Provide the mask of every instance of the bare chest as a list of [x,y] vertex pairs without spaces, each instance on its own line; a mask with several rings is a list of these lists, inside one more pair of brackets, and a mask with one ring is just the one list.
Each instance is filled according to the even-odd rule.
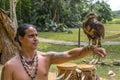
[[14,68],[13,76],[14,80],[48,80],[48,74],[49,68],[49,64],[50,63],[46,64],[48,62],[43,61],[39,61],[38,64],[37,71],[37,75],[36,73],[35,78],[32,79],[26,71],[22,64],[18,66],[16,66],[15,70]]

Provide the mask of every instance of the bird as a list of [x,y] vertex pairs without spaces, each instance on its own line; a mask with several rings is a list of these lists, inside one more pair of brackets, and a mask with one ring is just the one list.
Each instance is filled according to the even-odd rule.
[[[91,45],[95,47],[102,47],[101,43],[101,39],[104,39],[105,33],[105,29],[103,24],[102,23],[102,22],[96,20],[97,16],[97,14],[93,12],[91,12],[86,15],[86,19],[83,23],[83,30],[84,32],[87,36],[89,40],[88,46],[89,45],[90,46]],[[96,58],[96,59],[94,59],[88,64],[96,64],[99,60],[100,62],[100,57],[98,57],[98,60],[97,57],[95,57],[95,55],[92,57]]]
[[96,20],[97,16],[97,14],[93,12],[91,12],[86,15],[86,19],[83,23],[83,30],[84,32],[87,36],[89,40],[89,41],[88,45],[92,45],[98,47],[102,47],[101,42],[102,37],[104,40],[105,32],[104,25],[99,21]]

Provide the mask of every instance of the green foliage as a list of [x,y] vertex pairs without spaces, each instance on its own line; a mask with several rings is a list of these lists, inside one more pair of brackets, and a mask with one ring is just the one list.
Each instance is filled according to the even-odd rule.
[[7,0],[0,0],[0,8],[1,8],[9,14],[9,8],[10,4],[9,6],[9,1]]
[[57,23],[51,20],[50,21],[45,23],[45,28],[39,27],[37,27],[38,30],[44,32],[45,31],[46,32],[50,31],[57,32],[65,32],[68,27],[63,23]]
[[68,27],[63,23],[60,23],[57,29],[55,30],[58,32],[65,32]]
[[96,7],[94,7],[96,11],[96,12],[98,15],[98,20],[104,23],[108,22],[106,21],[111,21],[112,19],[113,14],[111,8],[110,10],[110,6],[106,3],[104,1],[100,2],[99,1],[95,3],[94,6]]
[[16,8],[17,17],[18,21],[18,24],[26,23],[30,23],[31,17],[31,4],[30,0],[20,0],[17,5]]
[[[112,13],[109,5],[105,2],[104,1],[100,2],[100,0],[97,0],[97,3],[96,0],[19,0],[19,2],[16,7],[16,10],[18,22],[19,24],[24,23],[29,23],[33,24],[37,26],[39,31],[55,31],[53,30],[56,25],[58,27],[60,27],[57,29],[63,29],[61,30],[55,30],[58,31],[65,31],[65,28],[60,26],[59,25],[64,23],[67,27],[71,28],[75,28],[79,26],[78,25],[77,23],[80,21],[82,22],[87,14],[92,11],[96,12],[99,16],[99,20],[103,22],[106,22],[112,20]],[[0,6],[5,8],[2,9],[6,9],[9,10],[9,1],[7,0],[1,0]],[[53,21],[53,25],[52,23]],[[52,26],[53,28],[51,28]]]

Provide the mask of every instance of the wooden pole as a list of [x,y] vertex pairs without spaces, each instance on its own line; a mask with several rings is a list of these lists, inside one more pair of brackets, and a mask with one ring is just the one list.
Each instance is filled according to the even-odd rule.
[[78,47],[80,47],[80,33],[81,25],[79,25],[78,36]]

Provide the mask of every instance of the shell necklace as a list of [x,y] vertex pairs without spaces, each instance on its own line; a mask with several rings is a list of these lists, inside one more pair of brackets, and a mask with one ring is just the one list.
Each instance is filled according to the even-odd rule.
[[36,74],[37,74],[38,62],[38,57],[36,52],[32,60],[31,61],[27,61],[24,56],[23,56],[20,54],[19,53],[21,62],[22,63],[25,70],[29,77],[33,80],[35,80]]

